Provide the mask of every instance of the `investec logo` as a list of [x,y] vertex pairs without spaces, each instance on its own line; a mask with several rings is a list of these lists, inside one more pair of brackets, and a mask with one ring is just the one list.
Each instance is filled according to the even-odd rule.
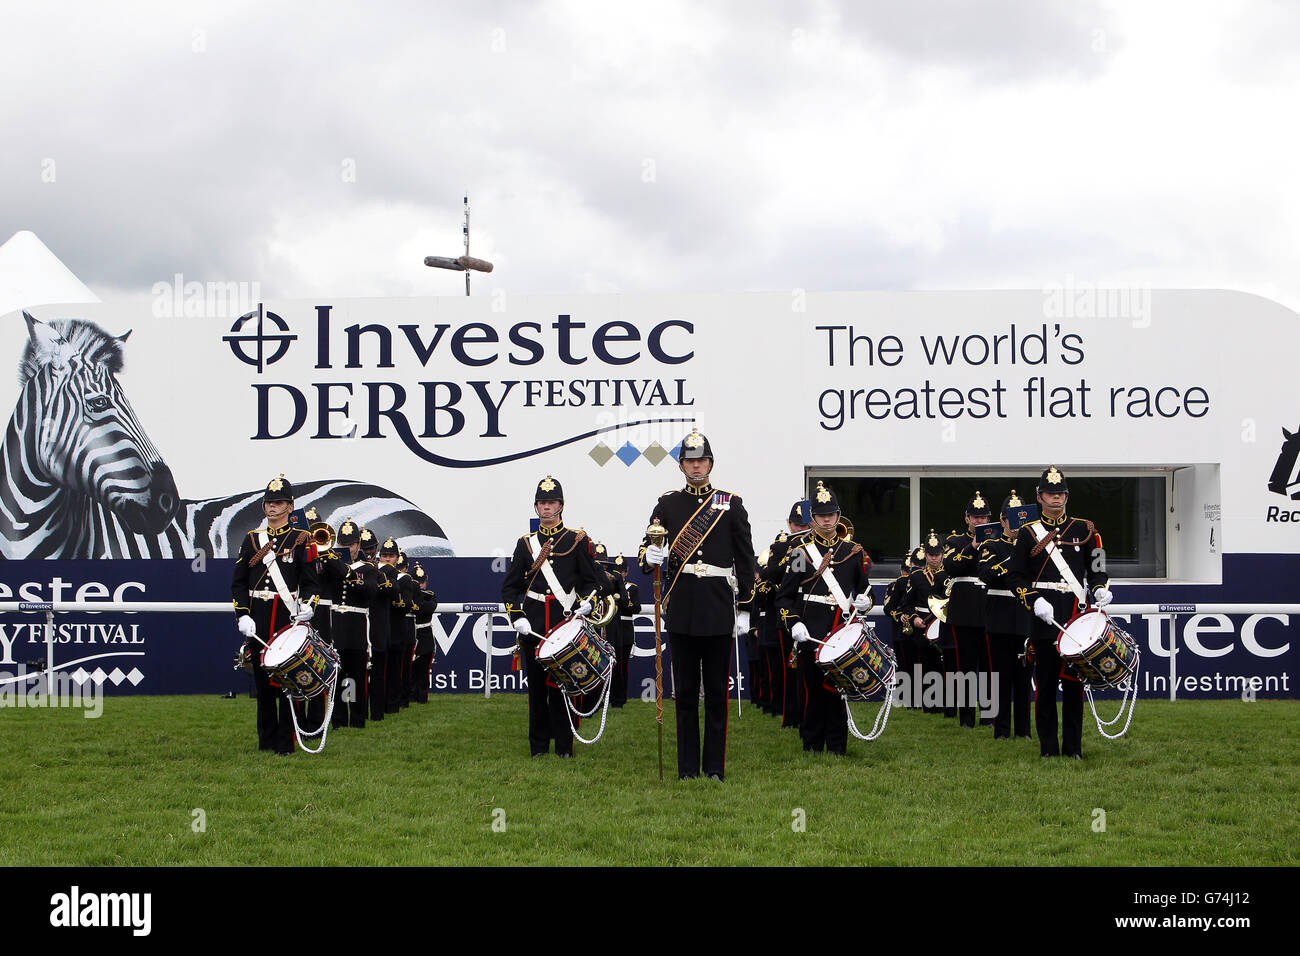
[[[396,434],[414,455],[431,463],[451,467],[485,466],[528,457],[606,432],[640,425],[694,421],[689,409],[696,403],[682,368],[694,359],[694,324],[668,317],[644,329],[622,319],[595,323],[559,313],[549,325],[526,320],[503,328],[482,322],[459,323],[360,324],[334,329],[331,305],[315,307],[315,379],[312,383],[256,381],[255,440],[279,440],[304,432],[316,440],[379,439]],[[270,373],[300,338],[283,317],[261,306],[237,319],[224,339],[236,359],[257,369],[258,376]],[[528,436],[535,432],[537,410],[562,408],[609,409],[625,420],[531,447],[527,438],[510,441],[513,434]],[[472,461],[434,454],[424,443],[464,433],[501,441],[490,456]],[[417,382],[413,390],[387,379],[400,362],[404,368],[414,361],[423,368],[452,366],[464,375]],[[565,379],[525,378],[521,373],[549,358],[573,369]],[[658,366],[656,377],[619,378],[609,375],[621,367],[648,360]],[[599,377],[583,377],[588,368]]]

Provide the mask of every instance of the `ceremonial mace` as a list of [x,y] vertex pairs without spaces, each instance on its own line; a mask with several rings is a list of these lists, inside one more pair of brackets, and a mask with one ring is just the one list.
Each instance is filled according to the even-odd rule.
[[[663,781],[663,713],[661,619],[662,597],[662,565],[656,565],[654,571],[654,595],[655,621],[656,719],[658,727],[658,759],[659,779]],[[651,545],[662,548],[666,537],[666,530],[655,518],[647,531],[647,539]]]

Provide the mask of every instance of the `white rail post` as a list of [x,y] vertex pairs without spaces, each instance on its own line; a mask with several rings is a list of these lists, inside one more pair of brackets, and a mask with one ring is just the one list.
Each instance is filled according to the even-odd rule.
[[1176,666],[1177,640],[1177,623],[1178,615],[1174,613],[1169,615],[1169,624],[1170,628],[1169,639],[1169,665],[1170,701],[1174,702],[1177,698],[1177,670]]
[[46,662],[45,689],[47,697],[52,694],[54,684],[53,680],[54,670],[54,612],[52,606],[46,613]]

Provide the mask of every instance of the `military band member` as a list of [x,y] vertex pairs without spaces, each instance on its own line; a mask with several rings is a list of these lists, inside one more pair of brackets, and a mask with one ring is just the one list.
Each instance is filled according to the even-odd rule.
[[369,528],[363,528],[361,535],[361,547],[367,561],[376,571],[376,589],[371,601],[369,618],[370,634],[370,653],[367,694],[371,721],[380,721],[384,719],[387,705],[387,669],[392,610],[392,604],[394,600],[396,571],[390,564],[378,562],[379,539]]
[[988,672],[988,654],[985,630],[985,585],[978,576],[978,551],[975,544],[975,527],[990,520],[991,510],[978,489],[965,507],[965,529],[950,534],[945,543],[944,563],[952,585],[947,611],[948,625],[952,629],[959,700],[958,714],[960,726],[974,728],[977,723],[977,701],[970,698],[975,694],[979,675]]
[[502,588],[502,600],[516,633],[525,660],[529,695],[529,745],[533,758],[547,754],[552,739],[557,757],[573,757],[573,736],[563,692],[549,679],[546,669],[537,661],[536,650],[551,628],[563,622],[570,611],[579,618],[589,615],[599,594],[606,593],[605,576],[595,564],[593,543],[582,529],[568,529],[563,522],[564,495],[560,482],[548,475],[535,486],[534,507],[540,523],[538,531],[519,537]]
[[798,646],[798,668],[807,701],[799,730],[805,752],[827,752],[844,757],[848,737],[847,714],[838,690],[829,685],[816,659],[819,645],[855,611],[864,617],[872,604],[868,576],[870,562],[862,545],[839,537],[840,508],[833,492],[819,481],[812,503],[813,528],[793,539],[776,600],[783,625],[787,627]]
[[[749,630],[756,568],[749,520],[740,496],[713,487],[710,480],[715,458],[707,438],[694,429],[679,446],[679,466],[686,478],[686,487],[661,494],[649,518],[666,529],[665,544],[657,547],[645,537],[639,553],[641,568],[652,575],[655,566],[663,566],[663,591],[674,688],[679,779],[697,778],[702,771],[709,779],[724,780],[731,643]],[[705,723],[702,757],[699,720],[701,673],[705,700]]]
[[324,562],[323,579],[329,581],[335,595],[331,612],[331,629],[335,646],[339,653],[342,672],[336,690],[336,700],[332,720],[333,727],[365,728],[367,704],[367,666],[369,654],[369,608],[378,590],[378,572],[364,560],[361,550],[361,527],[349,518],[340,527],[336,545],[343,552]]
[[412,700],[419,703],[428,703],[431,669],[436,652],[436,642],[434,634],[433,622],[437,606],[437,594],[429,588],[429,576],[418,561],[412,574],[420,589],[416,595],[416,640],[413,670]]
[[[907,601],[910,625],[919,645],[923,675],[935,674],[935,678],[923,677],[923,687],[937,678],[942,689],[942,712],[945,717],[956,717],[955,697],[952,692],[951,682],[947,678],[947,669],[955,657],[950,629],[942,621],[938,627],[939,639],[933,642],[927,638],[927,628],[935,616],[928,603],[931,596],[941,600],[946,597],[948,576],[944,562],[944,544],[932,528],[922,543],[924,563],[910,575]],[[928,712],[938,712],[939,708],[932,705],[922,708]]]
[[617,609],[615,617],[607,627],[607,634],[616,654],[616,666],[610,706],[623,707],[628,698],[630,665],[635,645],[634,617],[640,613],[641,602],[638,584],[627,580],[627,562],[621,553],[611,563],[613,574],[613,585],[617,599]]
[[402,589],[404,603],[402,625],[402,633],[397,704],[402,709],[409,707],[412,695],[413,671],[416,641],[415,631],[417,606],[416,597],[419,591],[419,585],[410,572],[405,553],[399,550],[396,566],[399,574],[399,585]]
[[764,652],[768,678],[771,684],[771,713],[781,715],[783,728],[798,728],[804,711],[804,694],[798,671],[789,664],[793,646],[788,629],[783,626],[775,602],[775,595],[784,573],[783,562],[789,551],[791,538],[808,530],[810,526],[804,523],[803,502],[796,501],[792,506],[787,519],[787,529],[779,533],[759,561],[760,585],[754,604],[763,606],[765,611],[759,630],[759,643]]
[[294,752],[294,732],[290,708],[294,704],[277,686],[272,686],[270,674],[261,664],[261,652],[279,630],[295,622],[311,621],[319,587],[306,532],[291,528],[288,519],[293,507],[293,487],[283,475],[270,481],[265,490],[263,504],[267,527],[247,532],[241,543],[232,579],[232,595],[239,631],[247,641],[257,692],[257,729],[259,750],[273,750],[284,756]]
[[[911,709],[919,708],[921,687],[913,672],[914,664],[920,664],[920,657],[913,635],[913,629],[907,619],[909,612],[906,602],[909,592],[909,579],[914,568],[913,555],[910,551],[904,558],[898,576],[887,586],[882,603],[882,609],[889,620],[897,672],[907,676],[912,692],[907,700],[897,702]],[[924,562],[924,553],[917,548],[917,558],[919,562]]]
[[406,649],[405,629],[409,588],[406,582],[410,578],[399,571],[397,565],[401,550],[391,535],[382,544],[379,551],[380,571],[391,581],[392,589],[389,595],[389,626],[385,672],[385,698],[383,704],[385,714],[392,715],[400,711],[400,700],[403,656]]
[[[1025,524],[1018,536],[1008,565],[1011,586],[1026,608],[1034,613],[1030,634],[1035,658],[1035,725],[1043,758],[1063,755],[1081,759],[1083,712],[1083,687],[1080,681],[1065,671],[1055,643],[1060,631],[1086,603],[1101,609],[1112,601],[1100,535],[1091,521],[1067,515],[1068,485],[1064,475],[1053,465],[1044,471],[1036,487],[1041,519]],[[1058,744],[1056,698],[1058,680],[1062,690],[1061,735]]]
[[1010,588],[1008,564],[1020,531],[1011,529],[1009,517],[1024,505],[1013,489],[1002,505],[1000,512],[1002,536],[984,542],[980,550],[979,575],[986,585],[986,615],[991,669],[997,689],[997,710],[993,723],[995,739],[1011,738],[1013,713],[1016,738],[1030,738],[1030,720],[1028,710],[1029,670],[1021,655],[1029,634],[1031,615]]

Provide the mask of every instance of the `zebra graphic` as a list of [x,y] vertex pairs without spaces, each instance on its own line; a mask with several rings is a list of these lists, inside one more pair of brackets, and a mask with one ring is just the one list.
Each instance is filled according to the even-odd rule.
[[[263,524],[262,490],[207,500],[180,500],[171,471],[145,433],[115,375],[123,368],[123,345],[131,331],[113,337],[90,321],[60,318],[45,324],[24,311],[29,337],[19,367],[20,396],[4,436],[0,478],[0,554],[9,559],[187,558],[231,556],[246,532]],[[354,480],[295,482],[297,508],[314,507],[335,529],[347,517],[371,528],[381,537],[393,536],[409,556],[449,556],[454,553],[439,524],[407,500],[383,488]]]

